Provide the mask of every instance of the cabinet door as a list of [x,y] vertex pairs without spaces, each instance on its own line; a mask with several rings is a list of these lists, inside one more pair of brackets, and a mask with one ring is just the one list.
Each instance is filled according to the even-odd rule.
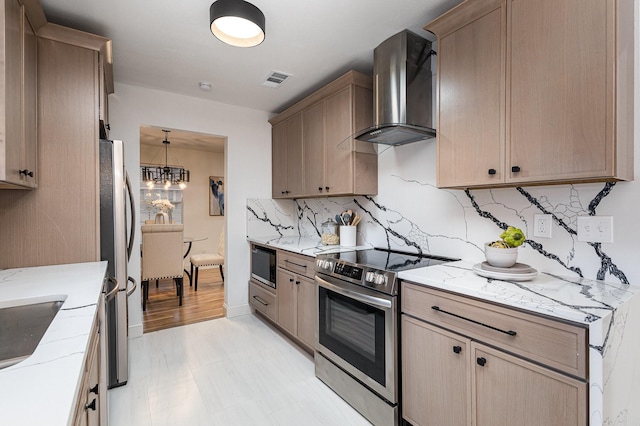
[[297,332],[298,338],[310,347],[315,348],[316,321],[318,305],[317,304],[317,288],[314,280],[302,277],[298,277],[297,294]]
[[302,113],[299,113],[286,120],[287,124],[287,191],[287,197],[296,197],[302,195],[303,187],[303,183],[302,166],[303,162],[302,151]]
[[504,130],[505,104],[505,60],[504,51],[506,23],[504,2],[496,1],[466,3],[441,19],[433,22],[426,28],[438,35],[438,77],[437,186],[445,187],[488,185],[504,182],[504,154],[505,134]]
[[37,157],[37,46],[37,40],[34,32],[26,16],[23,16],[24,49],[23,47],[24,61],[23,88],[24,104],[23,111],[24,115],[23,162],[23,169],[33,172],[34,176],[24,175],[22,177],[24,183],[31,187],[36,187],[38,178]]
[[4,77],[3,88],[4,104],[2,110],[4,117],[4,123],[0,120],[0,125],[4,124],[4,128],[0,128],[0,138],[5,138],[0,146],[4,146],[3,174],[0,178],[12,183],[22,183],[18,171],[22,166],[22,111],[21,107],[22,101],[22,91],[21,87],[22,75],[22,37],[21,18],[22,14],[21,7],[17,0],[4,0],[4,58],[0,58],[1,64],[4,68]]
[[[325,100],[326,107],[325,158],[325,189],[328,194],[332,195],[353,193],[353,140],[350,139],[353,132],[352,128],[353,116],[352,87],[350,86]],[[340,144],[346,140],[345,144]]]
[[325,147],[324,142],[325,135],[324,133],[325,125],[324,121],[325,117],[325,103],[321,102],[303,111],[303,116],[302,120],[303,126],[303,153],[304,195],[322,195],[325,189],[324,176]]
[[302,175],[302,113],[299,113],[275,125],[272,129],[272,198],[293,198],[301,195],[303,190]]
[[287,176],[287,149],[286,128],[287,130],[286,120],[273,126],[272,131],[272,198],[286,198]]
[[280,326],[293,335],[296,335],[296,297],[297,287],[295,283],[297,277],[293,274],[278,268],[276,276],[277,288],[277,308],[278,312],[277,321]]
[[475,415],[474,424],[478,426],[510,426],[514,425],[525,426],[558,426],[585,425],[587,413],[587,383],[568,377],[486,346],[473,342],[472,346],[474,371],[473,376],[474,391],[473,400]]
[[402,351],[403,400],[402,417],[415,426],[423,425],[458,426],[471,425],[470,372],[470,341],[462,337],[403,314],[401,319]]
[[100,410],[101,406],[100,401],[101,396],[99,392],[100,390],[100,365],[99,342],[96,334],[96,338],[92,345],[91,352],[89,356],[90,361],[89,362],[87,374],[88,381],[87,382],[88,386],[86,395],[86,399],[87,421],[89,426],[95,426],[100,425],[101,415]]
[[[614,136],[615,126],[613,121],[614,89],[613,77],[615,24],[614,17],[615,2],[600,0],[508,0],[508,82],[509,92],[507,110],[508,137],[507,168],[507,181],[516,182],[588,178],[614,175]],[[512,166],[520,167],[520,172],[511,173]]]

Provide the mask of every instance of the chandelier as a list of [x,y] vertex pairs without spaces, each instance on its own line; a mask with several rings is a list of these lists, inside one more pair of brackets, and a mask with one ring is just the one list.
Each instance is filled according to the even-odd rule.
[[190,181],[190,172],[181,167],[168,166],[168,149],[170,142],[168,139],[168,134],[170,130],[162,130],[165,134],[165,138],[163,142],[165,149],[165,166],[141,166],[142,179],[151,190],[156,184],[164,185],[164,189],[168,189],[171,185],[177,185],[181,189],[186,188],[186,183]]

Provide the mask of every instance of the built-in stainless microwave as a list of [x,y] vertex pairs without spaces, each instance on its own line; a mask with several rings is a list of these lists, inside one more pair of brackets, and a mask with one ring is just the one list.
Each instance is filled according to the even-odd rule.
[[257,245],[252,245],[251,258],[251,277],[260,282],[271,287],[276,288],[276,254],[275,250],[265,247]]

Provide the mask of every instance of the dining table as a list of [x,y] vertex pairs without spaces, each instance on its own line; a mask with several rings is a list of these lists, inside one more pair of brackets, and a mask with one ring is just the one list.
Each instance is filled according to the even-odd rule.
[[[183,244],[187,244],[187,248],[183,256],[183,259],[186,259],[189,255],[192,248],[193,243],[195,242],[199,242],[204,241],[208,239],[208,237],[190,237],[186,236],[184,237],[183,238]],[[190,272],[186,269],[184,269],[185,274],[189,277],[189,281],[191,284],[191,277],[192,279]]]

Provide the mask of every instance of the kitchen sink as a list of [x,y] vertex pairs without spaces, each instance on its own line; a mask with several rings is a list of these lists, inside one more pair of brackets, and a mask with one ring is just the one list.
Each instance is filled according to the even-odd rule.
[[29,357],[35,350],[46,331],[63,304],[66,297],[57,295],[43,298],[31,299],[25,299],[9,302],[0,303],[0,369],[5,368],[18,363]]

